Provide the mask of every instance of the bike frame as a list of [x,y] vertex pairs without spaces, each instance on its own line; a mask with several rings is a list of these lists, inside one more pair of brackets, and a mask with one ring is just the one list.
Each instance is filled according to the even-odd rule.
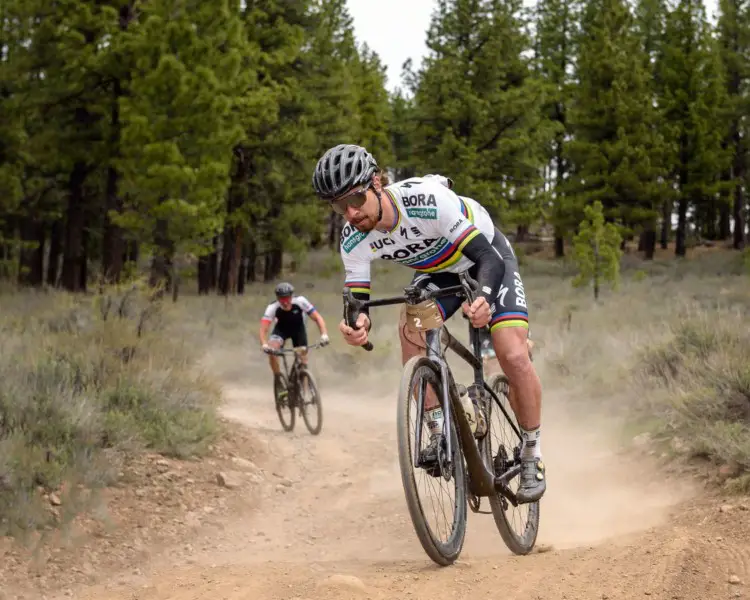
[[[282,357],[284,368],[285,376],[288,382],[296,387],[297,373],[301,364],[300,357],[302,353],[316,348],[321,347],[320,341],[312,345],[286,349],[282,348],[275,350],[269,351],[268,354]],[[286,356],[294,353],[294,359],[291,368],[288,367]],[[294,374],[294,378],[290,377]]]
[[[452,418],[456,420],[459,441],[465,458],[469,475],[469,489],[474,496],[492,496],[499,492],[515,506],[519,505],[516,496],[506,484],[520,472],[520,465],[516,464],[498,477],[487,468],[480,454],[479,447],[461,406],[456,385],[441,344],[450,349],[473,368],[475,384],[489,394],[503,413],[520,440],[521,434],[498,397],[485,381],[478,334],[479,330],[469,323],[469,333],[472,350],[468,349],[449,332],[444,324],[437,328],[426,331],[426,356],[435,366],[440,374],[444,417],[445,437],[448,458],[452,456],[450,429]],[[425,300],[455,295],[473,301],[472,284],[475,288],[477,283],[465,274],[460,274],[461,284],[434,291],[423,290],[414,286],[406,286],[403,296],[364,301],[355,299],[350,290],[344,289],[345,318],[348,324],[356,323],[356,317],[363,308],[400,304],[417,304]],[[424,391],[420,392],[418,401],[415,448],[421,446],[422,422],[424,411]],[[369,342],[364,348],[369,351],[374,347]],[[417,456],[414,467],[419,467]]]

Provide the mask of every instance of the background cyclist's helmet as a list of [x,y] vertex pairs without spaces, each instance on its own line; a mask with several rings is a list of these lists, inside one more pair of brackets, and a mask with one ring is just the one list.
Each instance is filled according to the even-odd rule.
[[288,297],[293,295],[294,289],[292,284],[286,282],[282,282],[277,285],[275,289],[275,293],[277,298],[284,297]]
[[342,195],[358,185],[368,182],[378,168],[377,163],[374,158],[364,147],[350,144],[341,144],[327,150],[317,163],[312,179],[313,188],[318,196],[325,199],[332,199]]

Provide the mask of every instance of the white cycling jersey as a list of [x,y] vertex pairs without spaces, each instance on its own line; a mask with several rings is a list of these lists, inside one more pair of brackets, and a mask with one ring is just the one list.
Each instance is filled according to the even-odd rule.
[[473,262],[462,254],[462,250],[476,235],[483,235],[491,242],[494,236],[495,228],[489,213],[475,200],[457,195],[447,187],[447,178],[432,175],[423,177],[416,177],[395,183],[384,188],[383,202],[390,202],[397,217],[394,227],[388,232],[373,230],[365,234],[347,223],[342,232],[340,250],[346,273],[345,285],[354,292],[370,293],[370,264],[374,259],[392,260],[423,273],[444,272],[460,273],[473,266]]
[[307,315],[312,315],[316,310],[313,304],[304,296],[293,296],[290,310],[283,310],[278,300],[268,305],[261,319],[262,320],[270,323],[277,322],[277,326],[281,329],[293,329],[304,325]]

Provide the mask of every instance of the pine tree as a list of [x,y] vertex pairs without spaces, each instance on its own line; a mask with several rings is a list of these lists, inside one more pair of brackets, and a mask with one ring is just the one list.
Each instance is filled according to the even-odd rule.
[[537,4],[537,30],[535,48],[537,70],[550,89],[547,110],[550,118],[558,126],[549,148],[549,159],[554,170],[554,180],[548,184],[552,187],[551,200],[551,220],[555,228],[555,254],[558,258],[564,256],[565,217],[566,209],[565,181],[569,167],[566,154],[566,148],[570,133],[568,125],[568,112],[572,91],[581,4],[579,0],[551,0]]
[[598,300],[602,282],[608,282],[616,289],[619,282],[619,278],[621,251],[620,247],[622,239],[617,227],[611,223],[605,223],[602,203],[598,200],[584,208],[584,218],[574,239],[573,259],[579,270],[578,274],[573,281],[573,286],[580,287],[593,283],[594,300]]
[[429,53],[417,78],[414,102],[416,167],[423,172],[441,172],[453,178],[460,193],[477,198],[505,224],[516,223],[523,232],[540,215],[544,148],[550,136],[550,124],[543,113],[546,100],[542,83],[533,77],[526,54],[531,44],[525,32],[520,0],[439,0],[427,38]]
[[714,232],[718,214],[716,210],[720,186],[720,175],[725,163],[725,155],[721,147],[726,131],[721,117],[725,104],[724,85],[720,66],[709,26],[705,19],[702,3],[698,0],[681,0],[668,16],[663,44],[658,65],[659,78],[663,87],[660,101],[664,134],[669,144],[668,164],[678,192],[678,219],[675,254],[684,257],[686,250],[688,209],[692,208],[700,220],[711,222],[710,230]]
[[[652,102],[658,103],[658,98],[661,88],[657,64],[657,59],[662,46],[667,12],[666,0],[638,0],[635,11],[635,26],[643,50],[644,66],[649,76],[649,85]],[[666,185],[661,188],[661,205],[654,208],[661,211],[661,245],[663,249],[667,249],[674,201],[672,192]],[[656,223],[649,221],[641,234],[639,244],[639,251],[644,251],[646,260],[653,259],[656,246],[657,236],[655,227]],[[659,125],[657,121],[654,125],[655,130],[659,131]]]
[[750,112],[750,0],[719,0],[720,15],[718,24],[720,44],[728,98],[729,131],[724,145],[733,153],[731,165],[724,175],[724,180],[732,185],[731,198],[726,198],[733,203],[732,217],[734,221],[733,238],[734,249],[742,249],[745,244],[745,229],[747,222],[746,206],[750,156],[750,129],[746,117]]
[[577,73],[577,84],[570,113],[571,128],[576,138],[568,146],[572,165],[568,191],[575,200],[570,213],[571,221],[580,221],[583,217],[583,207],[597,200],[601,201],[608,221],[617,220],[624,226],[626,235],[653,225],[657,212],[660,189],[662,142],[655,129],[656,115],[652,105],[643,53],[633,27],[633,18],[624,0],[590,0],[584,12]]
[[223,224],[224,194],[228,186],[233,148],[243,135],[237,107],[238,93],[245,85],[242,67],[244,41],[236,4],[227,0],[197,1],[191,4],[180,0],[156,0],[150,3],[139,27],[133,31],[132,46],[137,58],[127,97],[122,100],[122,138],[120,167],[123,175],[124,210],[117,223],[149,241],[153,256],[151,281],[174,282],[174,257],[180,253],[203,253]]

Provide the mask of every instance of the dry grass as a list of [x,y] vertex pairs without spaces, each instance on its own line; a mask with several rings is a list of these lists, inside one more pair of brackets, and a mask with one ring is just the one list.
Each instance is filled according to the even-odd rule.
[[[201,452],[215,433],[216,387],[195,368],[197,358],[177,327],[179,319],[157,303],[152,303],[136,288],[123,288],[92,296],[74,297],[61,293],[3,292],[0,325],[0,472],[0,535],[19,535],[73,517],[85,492],[112,484],[127,457],[145,449],[181,458]],[[51,506],[49,494],[54,494],[62,501],[66,514]]]
[[[176,305],[150,303],[143,293],[122,288],[91,296],[74,297],[60,293],[3,292],[0,329],[0,535],[21,533],[55,524],[69,517],[50,506],[49,493],[61,495],[66,512],[85,507],[74,496],[113,483],[127,458],[145,449],[179,457],[200,454],[217,434],[215,409],[220,390],[215,382],[250,377],[260,387],[271,387],[270,373],[257,345],[259,316],[273,297],[273,283],[249,286],[244,296],[227,299],[184,294]],[[627,420],[630,437],[647,430],[653,441],[681,457],[701,457],[734,470],[730,486],[747,489],[750,469],[750,338],[744,316],[750,312],[750,286],[739,254],[710,252],[688,261],[661,260],[646,264],[626,256],[621,289],[595,304],[590,291],[571,288],[571,266],[526,255],[521,266],[530,305],[533,339],[538,343],[537,365],[545,387],[545,402],[565,402],[571,409],[620,415]],[[382,385],[384,372],[398,378],[401,361],[395,329],[399,306],[374,310],[373,353],[346,346],[337,334],[343,277],[337,255],[311,254],[297,272],[286,277],[315,304],[328,323],[333,344],[315,354],[311,362],[322,391]],[[398,294],[411,278],[409,269],[377,262],[373,274],[374,296]],[[459,339],[466,340],[465,322],[455,317],[447,325]],[[309,339],[317,340],[316,327],[310,323]]]
[[[646,263],[628,259],[620,292],[607,294],[599,304],[593,302],[589,292],[575,292],[564,282],[545,275],[526,274],[526,291],[532,299],[532,333],[541,345],[539,366],[545,385],[572,406],[587,412],[603,412],[623,418],[628,436],[646,433],[649,448],[671,458],[714,465],[718,483],[726,483],[727,490],[750,491],[750,332],[746,320],[750,310],[750,285],[739,254],[708,252],[688,261],[663,260]],[[536,290],[546,290],[543,298],[536,297]]]

